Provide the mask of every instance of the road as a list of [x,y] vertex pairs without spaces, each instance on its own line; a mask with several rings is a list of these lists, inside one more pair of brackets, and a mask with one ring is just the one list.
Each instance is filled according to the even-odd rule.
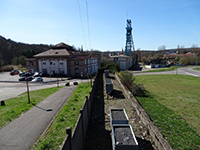
[[[180,75],[189,75],[193,76],[200,77],[200,71],[198,71],[192,69],[196,67],[181,67],[183,68],[178,68],[177,70],[177,74]],[[132,71],[132,72],[134,76],[139,75],[149,75],[164,74],[176,74],[176,70],[174,70],[172,71],[155,72],[140,72],[136,71],[138,72]],[[143,71],[147,71],[151,69],[144,69]]]
[[[5,100],[16,97],[17,96],[27,91],[27,87],[26,82],[18,82],[19,77],[18,75],[12,76],[9,75],[9,72],[3,72],[1,73],[0,74],[0,101]],[[50,82],[48,83],[43,84],[41,83],[30,83],[29,81],[29,90],[31,91],[35,90],[49,88],[58,86],[57,85],[57,78],[43,78],[44,80],[44,82]],[[67,80],[67,78],[62,78],[66,80],[63,81],[59,81],[59,86],[64,85],[68,82],[72,85],[75,81],[79,83],[82,82],[86,82],[89,80],[85,79],[79,79]],[[9,81],[10,82],[5,82],[5,81]],[[61,80],[61,78],[58,79]],[[56,82],[51,82],[54,81]],[[13,80],[13,84],[12,82]]]

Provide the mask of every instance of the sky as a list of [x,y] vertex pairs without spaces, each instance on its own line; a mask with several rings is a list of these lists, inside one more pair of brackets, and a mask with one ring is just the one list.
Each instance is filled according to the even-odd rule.
[[127,19],[131,19],[133,28],[132,33],[135,49],[148,50],[158,50],[159,47],[165,45],[166,49],[177,48],[178,45],[182,46],[186,48],[194,45],[200,47],[200,0],[0,0],[0,35],[8,39],[9,38],[17,42],[32,44],[52,44],[54,45],[63,42],[78,48],[82,46],[84,50],[116,51],[120,51],[125,48],[126,40],[126,33]]

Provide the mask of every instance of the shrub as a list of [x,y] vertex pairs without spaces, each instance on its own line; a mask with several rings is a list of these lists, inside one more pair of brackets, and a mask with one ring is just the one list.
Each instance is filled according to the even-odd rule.
[[5,67],[0,68],[0,72],[5,72],[14,70],[14,68],[10,66],[3,66]]
[[120,77],[123,84],[124,85],[125,85],[134,96],[146,96],[147,91],[145,89],[142,84],[138,84],[134,83],[135,78],[133,77],[132,73],[131,73],[127,71],[123,71],[117,74],[120,76]]
[[147,92],[145,88],[144,88],[142,84],[135,84],[134,82],[134,85],[131,91],[131,92],[134,96],[145,97]]
[[130,90],[132,89],[134,84],[133,83],[135,79],[131,73],[127,71],[123,71],[119,73],[121,74],[120,75],[122,83]]

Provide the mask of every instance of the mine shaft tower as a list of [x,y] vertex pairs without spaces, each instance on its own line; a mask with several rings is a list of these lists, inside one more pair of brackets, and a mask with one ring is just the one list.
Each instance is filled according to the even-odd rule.
[[127,19],[126,35],[126,42],[125,51],[125,55],[129,55],[128,56],[132,55],[131,53],[133,52],[133,56],[135,57],[135,49],[133,40],[132,33],[131,20],[129,19]]

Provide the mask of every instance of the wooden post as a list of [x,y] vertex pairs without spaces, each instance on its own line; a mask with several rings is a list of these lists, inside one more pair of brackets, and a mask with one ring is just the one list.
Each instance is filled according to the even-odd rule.
[[68,150],[72,150],[72,136],[71,127],[67,127],[66,129],[66,133],[68,136],[70,144],[70,149]]
[[82,142],[83,145],[81,146],[84,146],[84,123],[83,114],[83,110],[81,108],[80,112],[82,119],[81,123],[82,121],[82,140],[83,144]]
[[[87,117],[89,118],[90,114],[90,108],[88,96],[85,96],[87,105]],[[89,120],[89,119],[88,119],[88,120]]]

